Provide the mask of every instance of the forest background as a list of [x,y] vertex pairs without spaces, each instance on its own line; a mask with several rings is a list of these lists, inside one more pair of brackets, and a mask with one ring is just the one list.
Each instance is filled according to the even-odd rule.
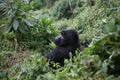
[[[0,80],[120,80],[120,0],[0,0]],[[53,49],[56,47],[53,41],[55,36],[63,29],[77,29],[82,46],[82,47],[86,47],[81,51],[76,51],[77,56],[69,60],[65,60],[65,66],[58,69],[54,69],[50,68],[48,62],[44,56]]]

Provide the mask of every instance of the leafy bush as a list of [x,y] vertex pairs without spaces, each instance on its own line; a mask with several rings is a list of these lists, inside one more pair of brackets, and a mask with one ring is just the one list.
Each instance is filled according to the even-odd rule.
[[[55,19],[68,18],[72,17],[73,14],[72,9],[73,7],[75,7],[75,4],[74,4],[75,2],[74,2],[72,0],[73,4],[71,4],[71,2],[69,2],[69,0],[59,0],[59,1],[55,2],[55,6],[53,6],[51,9],[53,11],[51,13],[55,17]],[[70,7],[71,5],[72,7]],[[70,3],[70,4],[69,4]]]
[[56,1],[58,0],[49,0],[51,1],[47,0],[31,0],[34,1],[35,5],[34,6],[34,10],[38,10],[46,7],[51,7],[55,2]]
[[67,29],[71,27],[74,28],[75,25],[73,24],[71,20],[63,19],[60,20],[55,22],[54,25],[59,29],[57,30],[62,30]]
[[[26,54],[21,53],[17,53],[10,51],[4,51],[0,52],[0,79],[3,80],[9,80],[9,75],[10,73],[8,72],[12,72],[8,70],[14,65],[19,64],[27,60],[28,59],[28,55]],[[13,75],[12,73],[11,75]],[[14,70],[13,69],[13,71],[14,71]]]
[[[65,60],[65,66],[55,70],[50,68],[48,64],[49,63],[45,61],[47,60],[40,54],[35,52],[31,52],[37,54],[35,55],[31,55],[31,59],[30,57],[29,60],[24,62],[24,64],[18,64],[12,67],[11,70],[12,71],[11,74],[16,74],[12,76],[8,76],[12,79],[19,79],[17,80],[27,79],[31,80],[36,79],[41,80],[39,79],[51,80],[55,79],[56,80],[62,80],[60,79],[67,80],[65,79],[71,80],[82,79],[80,80],[87,79],[89,80],[94,79],[106,79],[110,80],[111,79],[115,80],[118,79],[118,80],[120,79],[119,77],[115,77],[111,75],[112,76],[107,75],[106,72],[108,63],[106,61],[102,62],[102,61],[98,55],[91,55],[90,53],[95,50],[93,48],[92,50],[89,46],[89,48],[84,49],[84,51],[80,53],[81,52],[77,52],[76,51],[77,57],[72,58],[72,56],[70,60]],[[31,53],[30,51],[29,53]],[[91,62],[93,63],[90,63]]]
[[29,27],[27,26],[33,26],[33,23],[28,20],[27,19],[27,13],[26,13],[29,9],[30,11],[31,5],[24,1],[19,0],[17,1],[13,0],[12,2],[11,0],[7,2],[5,1],[1,1],[2,8],[0,9],[4,10],[5,16],[1,21],[4,23],[0,24],[1,25],[3,26],[1,28],[3,31],[5,26],[6,30],[10,31],[8,32],[14,31],[16,35],[19,35],[21,33],[25,33],[25,31],[27,31]]
[[14,49],[14,42],[16,37],[13,32],[9,33],[8,32],[4,32],[4,33],[0,35],[0,52],[5,51],[13,51]]
[[50,9],[52,10],[51,13],[54,17],[57,21],[58,20],[64,18],[71,19],[69,18],[74,18],[75,15],[76,17],[76,7],[81,7],[79,8],[83,7],[84,8],[86,6],[94,6],[95,5],[95,1],[93,0],[86,1],[84,0],[59,0],[55,2],[55,5]]
[[[3,17],[3,19],[1,22],[4,22],[4,23],[1,23],[1,25],[4,25],[0,27],[2,30],[5,27],[8,31],[14,33],[15,35],[16,36],[12,39],[14,44],[15,41],[15,39],[17,43],[15,44],[19,45],[16,47],[21,51],[29,49],[40,49],[42,51],[43,49],[46,50],[45,48],[48,48],[49,43],[53,38],[56,35],[57,31],[57,29],[56,31],[53,24],[54,20],[52,19],[50,19],[46,17],[42,17],[41,14],[37,14],[37,15],[33,13],[34,14],[30,14],[33,12],[29,13],[31,12],[27,13],[29,14],[28,16],[26,12],[30,10],[31,6],[31,4],[26,2],[24,4],[20,4],[24,2],[25,1],[20,1],[14,2],[16,1],[10,1],[8,5],[9,5],[15,8],[15,11],[13,8],[9,7],[7,7],[11,10],[6,10],[6,9],[5,7],[6,13],[10,11],[14,11],[9,13],[11,14],[7,14],[7,15],[6,17],[5,15],[5,19]],[[7,21],[5,22],[3,21],[4,19],[5,21],[7,16],[8,18],[9,16],[10,21]],[[7,4],[7,3],[3,1],[1,4]],[[36,19],[35,17],[40,17]],[[33,25],[33,23],[34,22],[35,25]],[[13,47],[14,47],[13,43],[12,46]],[[4,44],[4,42],[1,43]],[[38,19],[41,18],[40,20]],[[32,22],[30,21],[34,21]],[[8,22],[7,24],[6,22],[7,22]],[[13,18],[10,18],[11,17]]]
[[[8,75],[11,79],[16,79],[21,80],[26,79],[31,80],[38,79],[36,78],[45,74],[43,73],[47,73],[49,71],[49,67],[47,62],[44,56],[43,56],[39,53],[36,51],[30,51],[23,54],[29,54],[29,56],[31,53],[31,57],[30,55],[29,58],[26,59],[28,60],[26,60],[21,63],[15,64],[11,69],[12,72]],[[34,55],[35,54],[37,55]]]
[[[79,20],[78,21],[77,25],[79,26],[76,26],[76,30],[77,28],[81,34],[80,35],[81,40],[83,41],[86,40],[84,41],[88,41],[90,40],[94,37],[100,36],[102,33],[103,27],[105,23],[106,23],[110,24],[109,23],[105,21],[108,20],[112,19],[113,20],[111,17],[119,16],[118,14],[119,12],[119,8],[118,6],[119,2],[117,3],[111,3],[114,1],[110,1],[110,4],[107,4],[107,1],[99,0],[100,1],[95,1],[95,5],[91,7],[89,6],[87,6],[83,8],[84,7],[80,8],[82,7],[78,8],[77,12],[78,11],[80,11],[75,18],[75,19]],[[118,21],[120,20],[116,19],[118,23]],[[111,23],[109,26],[111,25],[112,26]],[[112,29],[114,28],[110,28]],[[112,6],[109,6],[110,5]]]
[[[117,23],[116,25],[116,22],[114,23],[110,23],[111,21],[112,20],[112,22],[113,22],[112,18],[109,23],[105,24],[104,28],[105,26],[104,32],[108,34],[103,38],[102,38],[96,42],[95,41],[95,46],[96,46],[95,50],[100,51],[102,52],[96,52],[98,53],[94,52],[94,53],[99,55],[101,58],[101,60],[107,60],[108,62],[108,74],[110,74],[119,75],[120,73],[119,74],[120,68],[117,66],[120,66],[119,61],[120,63],[119,56],[120,58],[119,49],[120,45],[119,41],[120,43],[119,37],[120,39],[120,28],[118,27],[120,24]],[[106,25],[110,25],[111,24],[111,26],[106,26]],[[99,47],[97,47],[98,44]],[[116,21],[117,21],[118,20],[114,20]]]
[[41,51],[47,51],[46,48],[49,49],[49,46],[48,46],[50,42],[51,42],[58,32],[56,28],[54,27],[53,22],[54,22],[53,19],[46,18],[44,17],[40,17],[40,19],[31,19],[34,20],[34,26],[32,27],[30,27],[30,29],[26,35],[23,35],[21,40],[19,41],[22,46],[25,47],[23,45],[27,46],[29,49],[39,49]]

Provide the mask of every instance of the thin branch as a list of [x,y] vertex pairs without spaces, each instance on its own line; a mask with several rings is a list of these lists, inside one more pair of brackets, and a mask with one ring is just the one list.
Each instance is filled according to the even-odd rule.
[[[70,9],[72,12],[72,20],[74,17],[74,12],[72,8],[71,1],[72,0],[68,0],[70,8]],[[72,21],[73,23],[73,20]]]

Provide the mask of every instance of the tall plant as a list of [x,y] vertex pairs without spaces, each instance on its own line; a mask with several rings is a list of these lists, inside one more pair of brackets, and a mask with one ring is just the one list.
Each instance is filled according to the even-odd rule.
[[26,33],[27,30],[29,30],[29,26],[33,26],[33,23],[27,19],[28,14],[27,13],[31,8],[32,7],[31,4],[32,3],[30,3],[26,1],[26,2],[23,0],[4,0],[0,1],[0,9],[3,13],[0,14],[4,15],[0,21],[1,30],[3,30],[3,29],[8,31],[11,32],[13,31],[16,35],[18,35],[22,33]]

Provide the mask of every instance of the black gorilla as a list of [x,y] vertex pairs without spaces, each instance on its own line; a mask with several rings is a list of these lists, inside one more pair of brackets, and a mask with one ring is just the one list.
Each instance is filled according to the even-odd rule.
[[59,63],[61,65],[59,66],[64,66],[64,59],[69,59],[69,53],[71,52],[74,57],[75,55],[75,51],[77,48],[80,49],[80,44],[79,37],[76,31],[77,30],[72,29],[68,30],[65,30],[61,31],[59,35],[56,37],[55,38],[54,43],[55,43],[57,47],[50,53],[49,52],[46,56],[48,60],[49,58],[50,62],[52,61],[56,63]]

